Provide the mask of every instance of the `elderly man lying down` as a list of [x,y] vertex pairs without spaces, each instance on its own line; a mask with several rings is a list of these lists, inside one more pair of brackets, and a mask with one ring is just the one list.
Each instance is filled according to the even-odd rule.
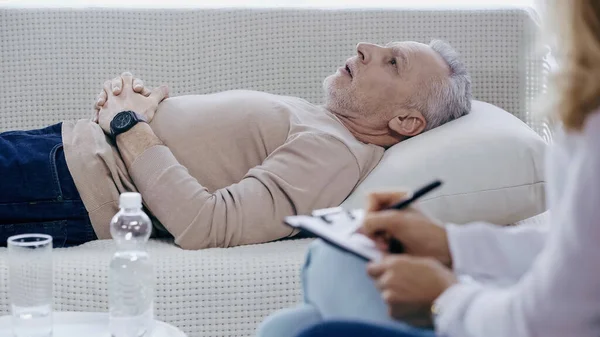
[[0,133],[0,176],[4,187],[0,193],[0,243],[16,233],[39,232],[53,234],[55,246],[77,245],[91,240],[110,238],[109,221],[118,210],[118,197],[121,192],[139,191],[153,220],[155,237],[172,236],[178,245],[187,250],[267,242],[296,234],[282,223],[284,216],[307,213],[314,209],[339,205],[379,162],[385,148],[469,113],[471,96],[469,75],[451,47],[438,40],[428,45],[414,42],[391,43],[385,46],[363,43],[358,44],[357,53],[324,81],[326,104],[320,107],[299,98],[248,91],[228,91],[214,94],[168,98],[166,86],[150,91],[128,73],[106,82],[96,105],[98,113],[94,119],[63,123],[39,130]]

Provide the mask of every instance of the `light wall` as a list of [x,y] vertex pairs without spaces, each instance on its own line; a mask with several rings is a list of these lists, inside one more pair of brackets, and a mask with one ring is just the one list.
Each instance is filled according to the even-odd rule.
[[537,0],[421,0],[417,1],[411,0],[290,0],[174,0],[0,0],[0,5],[7,6],[27,7],[31,6],[54,7],[61,7],[65,6],[72,7],[102,6],[119,7],[331,7],[335,8],[352,7],[363,7],[368,8],[383,7],[476,7],[494,5],[532,5]]

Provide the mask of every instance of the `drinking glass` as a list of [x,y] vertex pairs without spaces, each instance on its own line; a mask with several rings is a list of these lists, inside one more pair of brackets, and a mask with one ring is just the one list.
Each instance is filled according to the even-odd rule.
[[9,237],[8,242],[9,284],[9,291],[11,304],[13,332],[15,337],[52,337],[53,268],[52,263],[52,237],[44,234],[23,234]]

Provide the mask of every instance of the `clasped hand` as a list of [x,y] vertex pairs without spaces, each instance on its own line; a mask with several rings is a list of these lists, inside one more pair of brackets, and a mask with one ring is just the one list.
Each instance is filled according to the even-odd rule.
[[112,80],[106,81],[101,92],[98,96],[95,105],[95,112],[92,121],[98,123],[105,133],[110,134],[110,123],[116,114],[122,111],[131,110],[142,116],[149,122],[152,120],[160,102],[167,98],[169,94],[167,86],[163,85],[152,90],[145,87],[142,79],[134,78],[130,72],[125,72]]

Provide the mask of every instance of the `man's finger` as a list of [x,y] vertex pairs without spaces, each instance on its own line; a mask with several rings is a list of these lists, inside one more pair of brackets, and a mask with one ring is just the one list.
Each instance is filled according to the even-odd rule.
[[133,91],[137,93],[142,93],[142,92],[144,88],[144,84],[142,80],[138,78],[135,78],[133,81]]
[[112,81],[110,80],[106,80],[103,86],[104,95],[105,94],[107,98],[107,101],[109,97],[113,95],[112,86]]
[[388,192],[378,192],[370,193],[368,197],[368,211],[371,212],[378,211],[393,205],[406,198],[409,193],[405,191],[390,191]]
[[123,85],[121,77],[116,77],[112,79],[111,84],[111,92],[115,95],[119,95],[122,91]]
[[166,85],[162,85],[158,87],[154,89],[153,89],[149,97],[155,99],[157,103],[159,103],[163,100],[169,96],[169,91],[167,86]]
[[123,84],[123,90],[133,90],[133,75],[129,72],[123,72],[120,77],[121,77]]
[[145,87],[144,86],[141,92],[142,95],[146,97],[149,97],[151,95],[152,91]]
[[98,95],[96,100],[95,105],[96,110],[100,110],[106,102],[107,96],[106,98],[106,94],[104,90],[103,89],[99,95]]
[[107,95],[105,91],[103,89],[99,95],[99,100],[103,102],[101,105],[103,105],[103,103],[105,103],[107,99]]

